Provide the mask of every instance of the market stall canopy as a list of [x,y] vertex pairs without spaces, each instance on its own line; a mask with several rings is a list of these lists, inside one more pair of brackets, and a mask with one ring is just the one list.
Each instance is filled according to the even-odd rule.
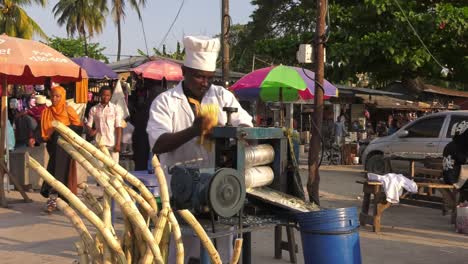
[[8,84],[43,84],[46,78],[50,77],[52,81],[57,83],[77,81],[87,77],[86,71],[82,70],[82,68],[64,55],[50,47],[40,42],[12,37],[2,34],[0,37],[0,75],[6,76],[6,80]]
[[[280,65],[256,70],[244,76],[230,88],[242,100],[252,100],[260,97],[264,101],[277,101],[292,102],[298,100],[311,100],[314,96],[315,83],[314,78],[315,74],[311,71],[302,68]],[[324,99],[328,98],[338,96],[338,89],[325,79],[324,84]]]
[[89,79],[117,79],[118,77],[117,73],[114,72],[109,66],[102,62],[92,58],[86,57],[81,57],[79,58],[72,58],[72,61],[79,65],[84,69],[86,70]]
[[454,110],[459,108],[459,106],[453,104],[448,108],[436,102],[431,102],[431,103],[419,101],[413,101],[395,98],[393,97],[381,95],[374,96],[370,99],[365,95],[358,95],[356,96],[362,98],[364,103],[372,105],[376,108],[381,109],[409,110],[412,111],[420,111],[438,109],[443,109]]
[[152,79],[157,80],[162,80],[164,77],[168,81],[179,81],[183,79],[182,68],[181,70],[181,65],[171,61],[162,59],[158,59],[160,60],[149,61],[133,69],[136,74],[140,75],[144,78]]

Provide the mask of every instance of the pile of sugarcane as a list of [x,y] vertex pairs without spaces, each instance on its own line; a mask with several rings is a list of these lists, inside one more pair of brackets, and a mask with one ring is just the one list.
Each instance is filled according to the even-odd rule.
[[[158,207],[154,196],[141,181],[123,168],[110,157],[108,150],[104,147],[97,148],[82,138],[60,122],[54,122],[54,126],[61,136],[58,143],[75,161],[82,165],[104,190],[102,202],[98,201],[85,183],[78,185],[82,190],[82,200],[73,194],[67,187],[55,178],[33,158],[29,158],[29,166],[38,172],[41,177],[58,192],[63,199],[57,198],[57,206],[69,219],[78,233],[80,238],[75,244],[81,264],[88,263],[168,263],[169,245],[172,234],[176,247],[176,263],[184,264],[184,248],[180,226],[170,206],[168,189],[165,176],[158,159],[154,155],[152,162],[160,188],[160,194],[162,209]],[[219,254],[202,227],[189,210],[180,210],[176,212],[192,227],[210,256],[212,263],[222,263]],[[120,207],[124,220],[124,229],[120,237],[115,231],[111,221],[111,200],[114,200],[116,205]],[[231,263],[237,263],[240,255],[242,240],[238,239],[235,244]],[[82,217],[86,219],[96,228],[96,234],[92,234],[83,222]],[[154,230],[150,229],[150,222],[154,223]]]

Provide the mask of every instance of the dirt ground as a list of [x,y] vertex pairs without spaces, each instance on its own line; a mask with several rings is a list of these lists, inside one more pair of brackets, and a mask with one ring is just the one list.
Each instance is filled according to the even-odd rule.
[[[394,205],[385,212],[382,222],[384,226],[381,234],[372,233],[370,227],[361,227],[359,231],[363,263],[417,264],[440,263],[465,263],[468,258],[468,236],[455,233],[449,216],[443,216],[439,210],[402,205]],[[36,193],[30,193],[33,203],[26,204],[17,202],[10,205],[10,209],[0,208],[0,263],[73,263],[77,257],[73,244],[79,238],[66,218],[60,213],[49,215],[42,213],[46,200]],[[322,206],[336,208],[354,206],[360,208],[362,193],[362,186],[354,182],[361,178],[361,168],[357,166],[323,166],[321,170],[321,196]],[[283,259],[279,260],[274,259],[273,242],[274,237],[273,230],[266,230],[252,234],[252,263],[289,263],[288,253],[283,251]],[[299,243],[298,263],[304,263],[299,232],[296,232],[296,239]],[[11,201],[20,198],[19,193],[11,192],[6,195]],[[305,181],[307,171],[303,170],[302,175]]]

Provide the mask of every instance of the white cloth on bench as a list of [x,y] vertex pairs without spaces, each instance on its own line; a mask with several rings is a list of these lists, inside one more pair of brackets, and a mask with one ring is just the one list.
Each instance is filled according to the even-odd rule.
[[386,196],[386,200],[391,203],[399,203],[399,198],[403,192],[403,188],[409,192],[416,193],[418,190],[417,184],[413,180],[409,179],[402,174],[388,173],[384,175],[380,175],[372,173],[368,173],[368,180],[373,181],[378,181],[382,183]]

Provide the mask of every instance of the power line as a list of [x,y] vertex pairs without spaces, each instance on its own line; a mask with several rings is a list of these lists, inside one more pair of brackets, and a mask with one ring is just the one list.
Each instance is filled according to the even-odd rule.
[[422,45],[425,49],[426,51],[439,66],[443,69],[448,69],[440,63],[430,51],[427,47],[418,33],[406,15],[406,14],[401,6],[398,1],[399,0],[393,0],[398,7],[402,13],[408,24]]
[[172,22],[168,30],[164,36],[158,47],[158,49],[161,49],[162,44],[166,41],[168,34],[171,32],[172,28],[174,25],[179,16],[180,13],[185,3],[185,0],[182,0],[182,2],[175,17]]

